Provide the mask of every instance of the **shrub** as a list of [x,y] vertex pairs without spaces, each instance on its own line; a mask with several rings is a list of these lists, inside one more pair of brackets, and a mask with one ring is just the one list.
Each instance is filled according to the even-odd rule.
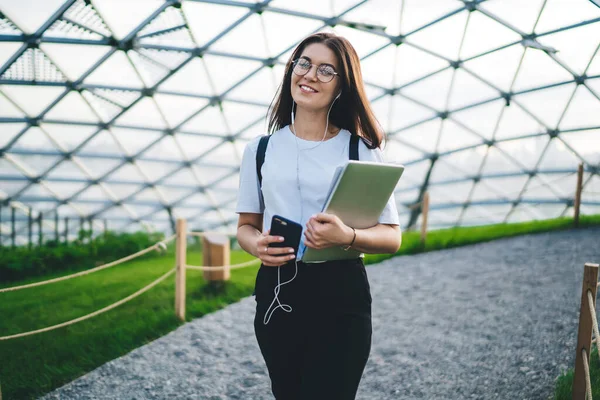
[[[81,232],[78,239],[68,244],[58,243],[53,240],[46,242],[44,246],[31,248],[26,246],[13,248],[0,246],[0,282],[8,282],[63,271],[81,270],[94,267],[121,258],[139,251],[152,245],[164,238],[162,234],[141,232],[131,233],[119,233],[109,232],[92,239],[85,232]],[[153,252],[144,256],[151,257]]]

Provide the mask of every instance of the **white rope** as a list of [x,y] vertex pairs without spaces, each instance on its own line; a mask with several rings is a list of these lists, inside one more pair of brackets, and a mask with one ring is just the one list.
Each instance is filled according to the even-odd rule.
[[92,269],[69,275],[53,279],[30,284],[0,289],[0,293],[14,291],[34,287],[57,282],[62,281],[81,276],[112,267],[143,255],[162,246],[166,246],[166,244],[175,239],[176,235],[174,235],[168,238],[134,254],[125,257],[107,264],[102,265]]
[[227,233],[219,232],[212,232],[208,231],[206,232],[187,232],[187,235],[190,236],[199,237],[203,237],[206,235],[222,235],[230,237],[236,236],[235,235]]
[[78,322],[85,320],[102,313],[110,310],[142,294],[158,284],[174,273],[176,269],[173,268],[155,281],[131,295],[102,309],[76,319],[62,323],[57,325],[33,331],[2,337],[0,337],[0,341],[27,336],[52,330],[77,323]]
[[582,348],[582,360],[584,368],[585,373],[586,387],[586,398],[589,400],[593,400],[592,397],[590,374],[587,355],[585,348]]
[[200,270],[205,271],[218,271],[228,269],[237,269],[247,267],[259,263],[261,259],[257,259],[238,264],[227,266],[226,265],[220,266],[200,266],[186,265],[187,270],[188,269]]
[[[594,336],[596,338],[600,337],[600,336],[597,319],[593,300],[592,294],[590,290],[587,291],[588,300],[588,304],[592,319]],[[599,360],[600,358],[600,351],[599,353]]]

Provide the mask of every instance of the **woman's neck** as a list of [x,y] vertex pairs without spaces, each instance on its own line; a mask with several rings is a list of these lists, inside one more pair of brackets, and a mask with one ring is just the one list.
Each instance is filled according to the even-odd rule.
[[326,126],[328,131],[325,136],[325,140],[333,137],[341,130],[330,122],[327,127],[326,117],[327,119],[327,113],[323,111],[318,111],[312,112],[298,107],[296,111],[294,123],[291,127],[292,132],[299,138],[312,141],[321,141],[325,132]]

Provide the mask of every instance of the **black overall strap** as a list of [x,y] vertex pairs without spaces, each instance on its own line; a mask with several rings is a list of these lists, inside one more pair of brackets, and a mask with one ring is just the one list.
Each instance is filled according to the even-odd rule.
[[256,166],[259,183],[260,187],[262,187],[262,175],[261,170],[264,163],[267,145],[270,138],[270,134],[265,136],[261,137],[258,147],[256,155]]
[[349,155],[349,159],[352,160],[358,161],[359,159],[359,142],[360,138],[358,135],[354,135],[352,134],[350,138]]

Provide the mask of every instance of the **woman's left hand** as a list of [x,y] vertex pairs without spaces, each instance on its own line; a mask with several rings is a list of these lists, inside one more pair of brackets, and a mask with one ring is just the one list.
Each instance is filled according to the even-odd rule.
[[336,216],[332,214],[320,213],[311,217],[307,223],[305,233],[305,239],[304,244],[308,247],[316,249],[321,249],[335,246],[346,245],[351,242],[353,235],[352,229],[346,225]]

